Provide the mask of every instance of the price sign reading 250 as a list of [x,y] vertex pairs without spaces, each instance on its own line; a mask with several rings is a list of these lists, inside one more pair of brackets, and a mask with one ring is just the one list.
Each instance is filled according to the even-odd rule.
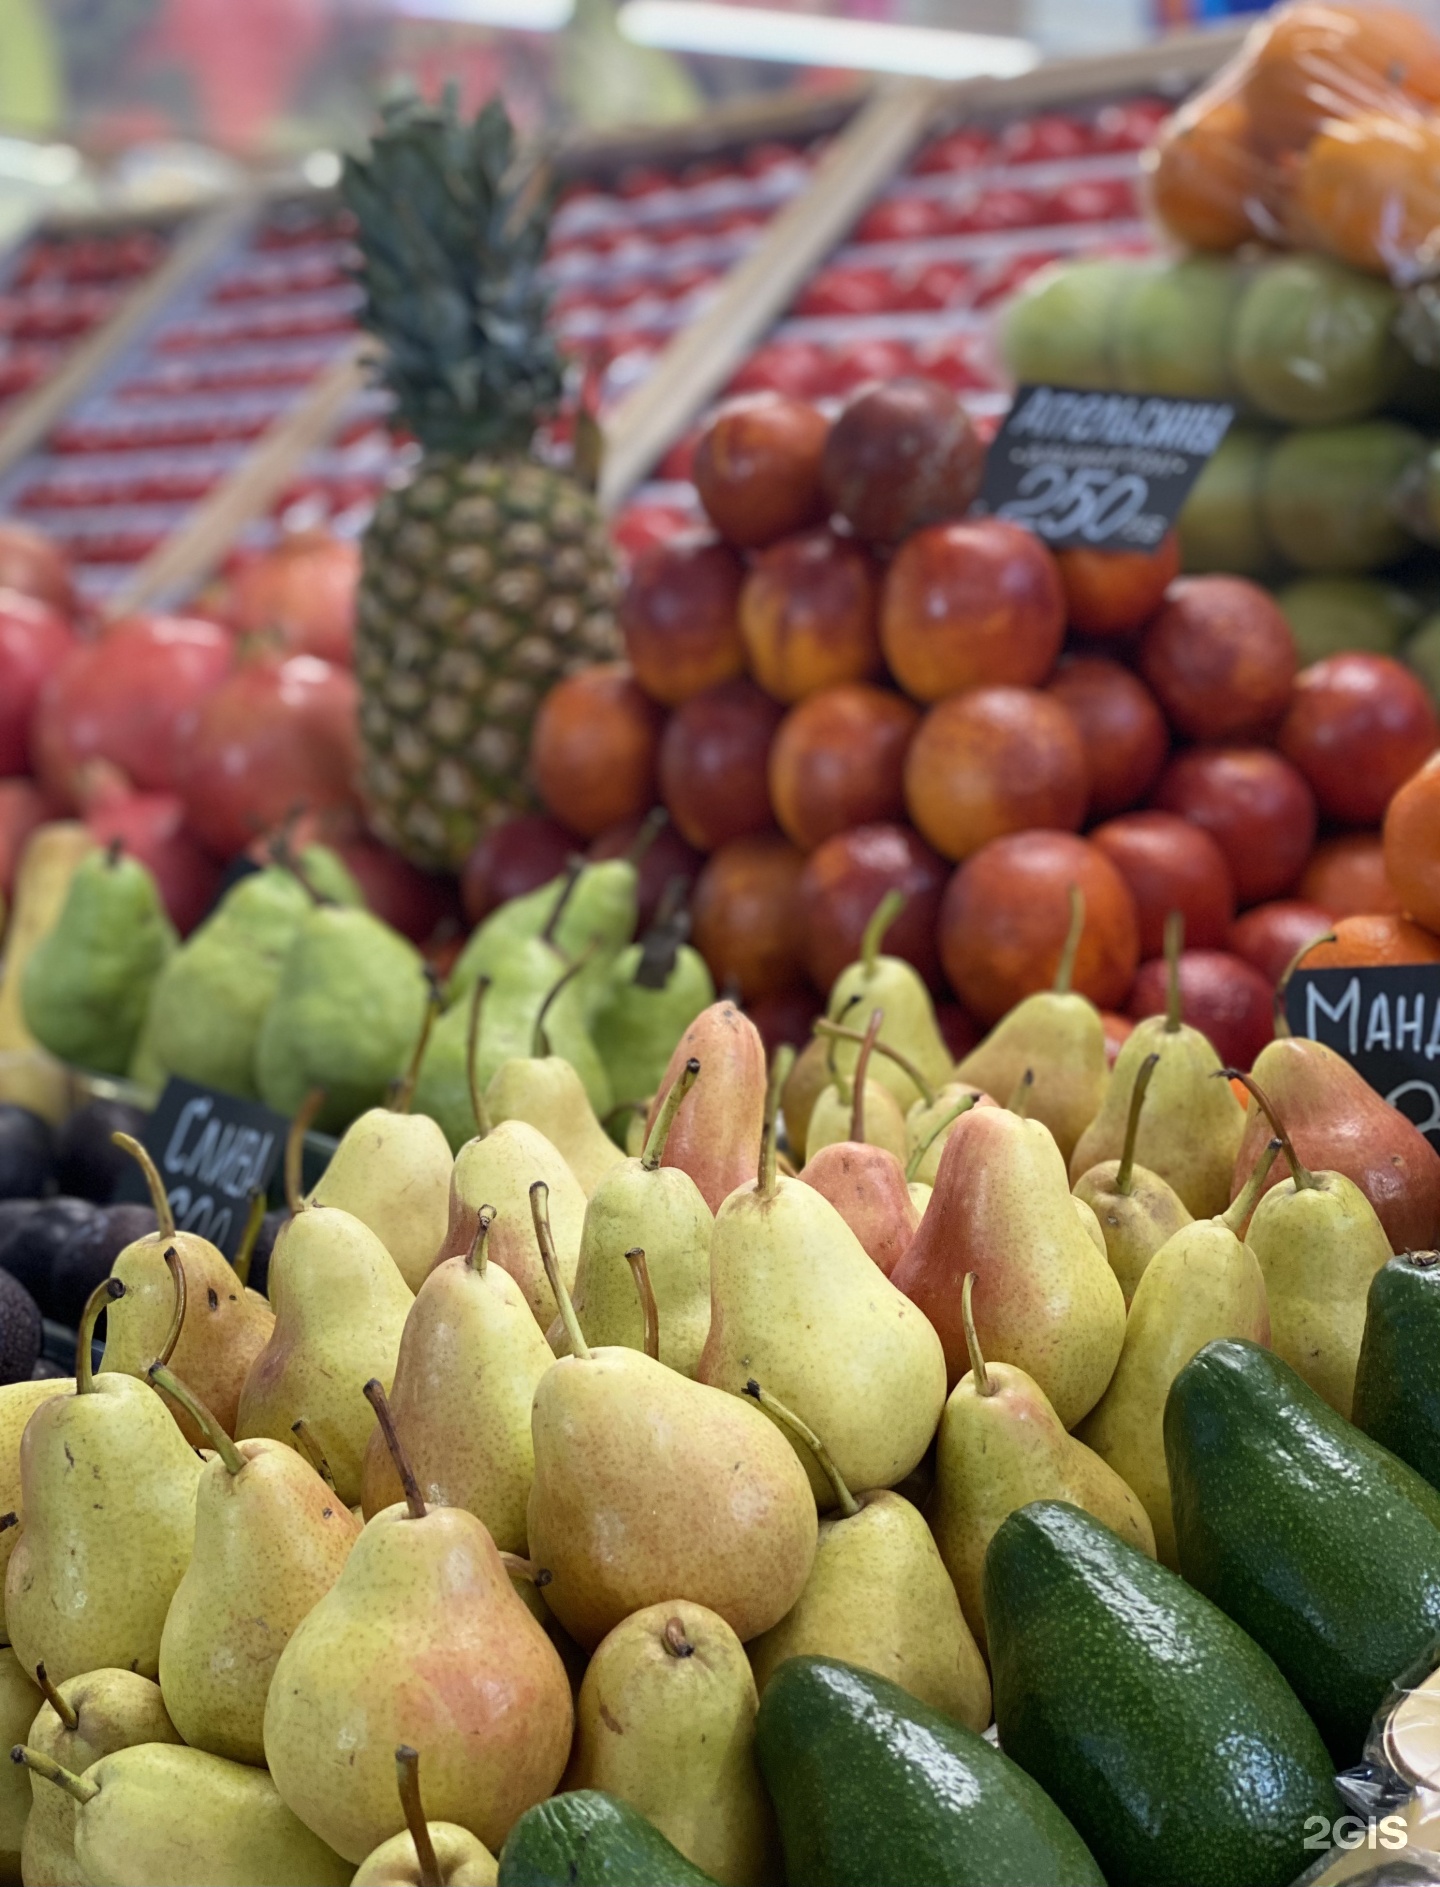
[[[1047,540],[1079,538],[1099,546],[1118,537],[1152,548],[1163,537],[1169,520],[1154,513],[1144,516],[1150,493],[1149,481],[1135,472],[1119,473],[1099,466],[1070,469],[1049,462],[1032,467],[1019,480],[1015,497],[999,506],[996,515],[1024,524]],[[1139,519],[1140,529],[1130,529]]]
[[1147,552],[1154,549],[1171,529],[1198,476],[1223,439],[1235,412],[1224,402],[1096,393],[1044,386],[1020,387],[1010,412],[988,452],[980,504],[987,512],[1031,529],[1055,549],[1085,548]]

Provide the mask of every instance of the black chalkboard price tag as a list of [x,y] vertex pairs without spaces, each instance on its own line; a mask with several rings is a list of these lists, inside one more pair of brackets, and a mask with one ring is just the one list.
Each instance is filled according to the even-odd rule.
[[[171,1077],[141,1136],[162,1177],[177,1226],[211,1240],[229,1259],[235,1255],[246,1224],[250,1195],[257,1189],[265,1192],[284,1150],[288,1127],[285,1117],[261,1105]],[[122,1200],[145,1203],[149,1196],[138,1168],[124,1176],[116,1197]]]
[[1074,548],[1135,552],[1152,551],[1169,531],[1198,476],[1229,428],[1236,409],[1224,402],[1082,391],[1044,385],[1022,385],[988,452],[980,504],[976,508],[1027,526],[1055,550]]
[[1321,1041],[1346,1058],[1385,1099],[1406,1114],[1440,1152],[1440,965],[1410,965],[1349,969],[1296,970],[1286,990],[1286,1016],[1293,1034]]

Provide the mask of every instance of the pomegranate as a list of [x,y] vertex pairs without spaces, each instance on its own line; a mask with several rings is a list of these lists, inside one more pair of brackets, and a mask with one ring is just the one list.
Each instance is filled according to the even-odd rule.
[[138,616],[116,622],[100,640],[76,648],[44,685],[30,731],[35,770],[45,787],[66,806],[78,804],[80,770],[90,759],[104,759],[120,769],[136,787],[157,792],[175,790],[181,748],[200,703],[224,680],[235,654],[231,637],[215,624],[194,619]]
[[19,776],[31,772],[30,722],[41,688],[77,645],[67,619],[48,604],[20,591],[0,589],[0,776]]
[[94,761],[82,771],[80,787],[85,825],[101,846],[119,842],[125,851],[149,868],[172,922],[183,937],[207,914],[219,888],[222,870],[186,827],[183,803],[175,793],[136,792],[119,771],[104,761]]
[[318,530],[293,533],[278,546],[239,567],[231,581],[227,615],[237,633],[279,633],[286,648],[347,666],[351,660],[355,601],[360,568],[360,550],[355,543]]
[[358,763],[358,690],[349,672],[313,656],[263,652],[241,661],[194,715],[182,746],[177,784],[193,832],[218,856],[228,860],[260,833],[277,826],[298,806],[317,812],[355,806]]
[[2,520],[0,524],[0,588],[10,589],[32,597],[67,615],[75,613],[77,599],[65,554],[52,540],[32,528],[11,520]]
[[445,921],[458,935],[461,929],[458,893],[455,878],[426,873],[369,835],[337,840],[335,848],[359,884],[369,910],[418,945],[428,944]]

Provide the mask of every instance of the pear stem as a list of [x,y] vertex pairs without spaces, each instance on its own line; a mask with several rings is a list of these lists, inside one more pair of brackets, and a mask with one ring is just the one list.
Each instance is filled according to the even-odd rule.
[[411,1464],[399,1437],[384,1387],[377,1378],[372,1378],[364,1385],[363,1393],[372,1406],[403,1489],[410,1517],[416,1520],[426,1518],[427,1508]]
[[1072,990],[1075,965],[1084,929],[1086,913],[1084,895],[1078,884],[1071,884],[1068,890],[1070,913],[1068,931],[1057,966],[1053,989],[1056,994],[1069,994]]
[[552,1050],[545,1027],[546,1017],[552,1005],[561,993],[587,966],[596,953],[600,940],[596,937],[563,971],[546,993],[535,1018],[531,1049],[532,1056],[537,1058],[548,1057]]
[[92,1393],[94,1389],[92,1356],[95,1326],[101,1313],[109,1303],[125,1295],[123,1282],[112,1277],[105,1280],[92,1291],[83,1308],[77,1332],[76,1363],[76,1394]]
[[[876,1051],[900,1068],[916,1086],[927,1105],[932,1104],[936,1097],[934,1088],[911,1059],[884,1041],[877,1039],[874,1046]],[[813,1031],[833,1041],[846,1041],[856,1044],[864,1044],[864,1033],[820,1017],[813,1025]]]
[[691,1057],[672,1083],[648,1136],[641,1158],[641,1163],[645,1170],[653,1172],[660,1166],[665,1145],[679,1106],[699,1075],[700,1063],[697,1058]]
[[174,1301],[171,1321],[157,1361],[163,1365],[168,1364],[175,1352],[188,1308],[188,1286],[185,1271],[176,1246],[170,1245],[164,1253],[164,1261],[171,1276],[174,1293]]
[[813,1455],[822,1472],[830,1483],[843,1516],[849,1518],[859,1513],[860,1507],[827,1449],[816,1434],[792,1411],[752,1378],[745,1383],[743,1393],[751,1397],[779,1424],[802,1442]]
[[865,1089],[868,1076],[868,1067],[884,1018],[884,1011],[878,1007],[873,1010],[857,1057],[852,1079],[852,1100],[850,1130],[850,1141],[856,1144],[864,1144],[865,1108]]
[[1337,942],[1335,930],[1329,928],[1304,944],[1295,952],[1278,980],[1272,1007],[1274,1031],[1277,1038],[1285,1039],[1291,1036],[1287,1013],[1287,1001],[1288,987],[1293,975],[1300,966],[1303,958],[1313,949],[1322,944]]
[[539,935],[541,941],[552,945],[558,925],[575,890],[586,861],[574,854],[567,863],[558,896]]
[[1133,1190],[1133,1172],[1140,1117],[1147,1090],[1160,1057],[1158,1053],[1152,1053],[1144,1059],[1136,1074],[1131,1095],[1121,1156],[1115,1179],[1115,1191],[1122,1196],[1129,1196]]
[[1249,1179],[1228,1209],[1218,1216],[1221,1223],[1238,1236],[1257,1204],[1265,1189],[1270,1172],[1282,1147],[1282,1142],[1276,1138],[1268,1142]]
[[254,1252],[267,1210],[266,1194],[257,1187],[250,1195],[247,1211],[247,1218],[239,1246],[232,1262],[232,1267],[242,1288],[247,1287],[253,1261]]
[[978,1095],[970,1094],[963,1098],[931,1128],[923,1141],[918,1144],[910,1155],[905,1168],[905,1177],[908,1182],[915,1180],[924,1158],[939,1135],[957,1119],[976,1105]]
[[1231,1081],[1238,1080],[1252,1096],[1263,1112],[1290,1168],[1297,1191],[1316,1188],[1316,1181],[1312,1172],[1301,1162],[1288,1132],[1279,1118],[1271,1101],[1250,1074],[1233,1068],[1225,1068],[1218,1073]]
[[427,1001],[421,1028],[407,1067],[389,1102],[389,1111],[402,1115],[409,1114],[423,1058],[435,1023],[443,1005],[443,996],[438,976],[433,967],[426,965],[423,972],[427,983]]
[[591,1352],[585,1340],[571,1296],[560,1270],[548,1213],[548,1185],[543,1181],[534,1181],[529,1189],[532,1218],[543,1267],[560,1312],[574,1356],[584,1360],[591,1360]]
[[154,1161],[146,1148],[131,1135],[117,1131],[111,1135],[112,1143],[130,1155],[139,1165],[144,1176],[157,1222],[157,1233],[162,1239],[173,1239],[176,1229],[173,1213],[163,1181]]
[[296,1214],[305,1206],[302,1191],[304,1144],[306,1136],[325,1099],[325,1090],[316,1086],[308,1091],[292,1119],[287,1135],[284,1159],[284,1183],[287,1204],[292,1214]]
[[864,929],[861,942],[861,959],[865,981],[873,977],[876,961],[884,935],[903,910],[907,900],[905,894],[897,889],[892,889],[883,896]]
[[418,1870],[418,1887],[443,1887],[443,1878],[428,1824],[425,1818],[419,1784],[419,1754],[413,1747],[401,1744],[395,1751],[398,1786],[401,1805],[415,1850]]
[[477,1057],[480,1035],[482,1007],[486,993],[490,986],[490,979],[483,975],[478,978],[471,995],[467,1032],[466,1057],[466,1072],[470,1099],[479,1137],[483,1139],[492,1131],[492,1122],[477,1075]]
[[624,861],[637,869],[669,821],[669,815],[664,807],[657,806],[650,811],[643,820],[629,846],[622,856]]
[[997,1385],[991,1381],[979,1342],[973,1311],[973,1293],[976,1275],[973,1271],[966,1273],[962,1288],[962,1320],[966,1343],[977,1392],[986,1397],[996,1393]]
[[291,1426],[291,1432],[295,1436],[298,1450],[330,1489],[338,1495],[338,1490],[327,1458],[321,1450],[304,1418],[298,1418]]
[[150,1365],[147,1374],[152,1384],[179,1404],[201,1430],[210,1446],[217,1454],[228,1472],[233,1476],[238,1475],[245,1467],[245,1460],[234,1443],[205,1404],[168,1368],[157,1361]]
[[781,1094],[795,1058],[793,1050],[786,1044],[776,1050],[771,1063],[767,1088],[757,1184],[757,1196],[764,1201],[775,1196],[778,1187],[777,1168],[778,1151],[776,1126]]
[[77,1774],[55,1762],[49,1757],[25,1744],[16,1744],[11,1751],[11,1760],[60,1787],[78,1803],[84,1805],[100,1793],[100,1786],[86,1776]]
[[676,1658],[685,1659],[694,1655],[695,1647],[686,1635],[683,1621],[677,1617],[673,1617],[666,1622],[662,1632],[662,1641],[667,1652]]
[[1035,1080],[1034,1068],[1027,1068],[1013,1090],[1006,1104],[1006,1109],[1022,1119],[1028,1118]]
[[79,1726],[78,1712],[62,1695],[49,1676],[45,1665],[42,1661],[36,1667],[36,1684],[67,1732],[73,1733]]
[[644,1326],[644,1353],[653,1360],[659,1360],[659,1338],[658,1307],[643,1247],[635,1247],[625,1253],[640,1301]]
[[478,1210],[476,1228],[466,1255],[466,1264],[481,1276],[485,1274],[488,1263],[485,1248],[489,1230],[497,1214],[496,1208],[484,1203]]
[[507,1573],[513,1579],[520,1579],[542,1590],[552,1581],[553,1575],[548,1569],[538,1567],[533,1560],[501,1549],[500,1557]]
[[1184,915],[1176,909],[1167,915],[1164,928],[1164,955],[1167,967],[1167,985],[1164,1033],[1178,1033],[1182,1025],[1182,1006],[1179,976],[1179,963],[1184,941]]

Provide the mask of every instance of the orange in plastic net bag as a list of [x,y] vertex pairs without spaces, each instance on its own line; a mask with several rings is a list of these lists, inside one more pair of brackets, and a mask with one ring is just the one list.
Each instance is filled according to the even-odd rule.
[[1294,230],[1356,267],[1405,280],[1416,274],[1432,274],[1440,260],[1440,120],[1394,118],[1373,114],[1331,124],[1310,143],[1300,162],[1294,205]]
[[1440,42],[1416,16],[1388,4],[1353,4],[1302,4],[1284,8],[1252,35],[1241,55],[1246,67],[1242,89],[1261,148],[1272,150],[1300,149],[1330,121],[1411,105],[1440,105]]
[[1266,167],[1251,146],[1249,110],[1239,96],[1214,98],[1204,95],[1168,122],[1158,138],[1150,160],[1150,193],[1155,212],[1174,236],[1192,249],[1231,250],[1258,233],[1263,226],[1261,209],[1266,193]]

